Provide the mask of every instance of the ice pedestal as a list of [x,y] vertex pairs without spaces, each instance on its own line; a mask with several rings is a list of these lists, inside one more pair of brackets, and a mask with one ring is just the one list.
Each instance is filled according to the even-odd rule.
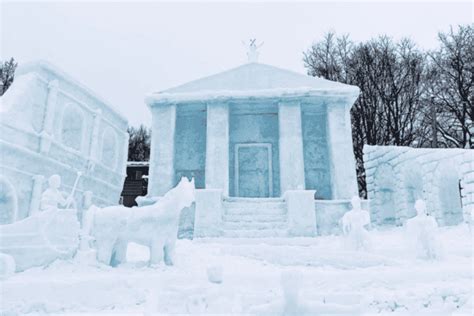
[[316,235],[316,225],[314,196],[315,192],[314,190],[289,190],[285,192],[284,197],[286,202],[288,214],[288,236],[304,236],[311,237]]
[[219,189],[204,189],[195,191],[195,204],[196,202],[195,218],[194,237],[217,237],[221,236],[222,212],[223,190]]

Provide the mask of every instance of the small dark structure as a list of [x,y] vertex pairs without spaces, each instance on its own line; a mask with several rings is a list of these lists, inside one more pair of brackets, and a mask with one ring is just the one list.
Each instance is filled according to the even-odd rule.
[[122,204],[128,207],[137,206],[137,203],[135,201],[136,197],[141,196],[145,196],[147,193],[148,182],[149,162],[145,161],[144,162],[140,162],[129,161],[127,164],[127,176],[125,180],[123,190],[121,195],[122,197]]

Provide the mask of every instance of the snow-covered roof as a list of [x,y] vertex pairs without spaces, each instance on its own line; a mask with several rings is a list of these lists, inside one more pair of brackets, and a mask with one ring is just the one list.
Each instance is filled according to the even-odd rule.
[[324,79],[310,76],[268,65],[259,63],[248,63],[232,69],[178,86],[164,91],[153,93],[147,96],[146,100],[149,105],[157,103],[194,101],[220,99],[254,97],[274,97],[289,96],[312,95],[341,95],[356,96],[360,93],[358,87]]

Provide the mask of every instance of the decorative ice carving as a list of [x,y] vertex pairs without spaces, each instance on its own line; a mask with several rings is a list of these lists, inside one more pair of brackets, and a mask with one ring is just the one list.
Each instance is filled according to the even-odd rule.
[[438,225],[434,217],[427,214],[426,209],[426,203],[420,199],[415,202],[415,209],[417,212],[416,216],[408,220],[406,225],[408,241],[414,248],[413,250],[418,258],[427,259],[437,259],[440,255],[440,250],[437,239]]
[[[249,42],[248,46],[248,50],[247,55],[249,64],[250,63],[254,63],[258,62],[259,52],[257,51],[263,44],[263,42],[258,45],[256,43],[256,39],[250,39]],[[244,42],[243,43],[244,45],[248,45]]]
[[212,265],[214,266],[209,266],[207,269],[207,275],[209,282],[219,284],[223,282],[223,267],[220,265]]
[[353,249],[360,249],[364,248],[367,249],[369,245],[368,242],[368,233],[365,227],[370,224],[370,217],[369,212],[361,208],[361,199],[357,196],[353,196],[351,200],[352,210],[346,213],[342,218],[342,227],[343,233],[347,238],[350,245]]
[[77,187],[78,182],[82,172],[78,172],[72,191],[68,197],[65,192],[60,191],[59,189],[61,185],[61,177],[56,174],[51,176],[48,180],[48,189],[45,190],[41,197],[40,211],[53,211],[58,210],[58,206],[61,206],[66,209],[70,207],[74,203],[73,196],[75,191]]
[[194,178],[190,182],[184,176],[176,187],[169,191],[154,204],[135,208],[128,208],[120,205],[99,209],[93,205],[87,212],[85,225],[89,227],[90,234],[94,237],[97,250],[97,258],[100,262],[114,266],[125,262],[128,242],[134,242],[150,248],[150,264],[157,264],[164,260],[167,265],[173,265],[173,254],[177,235],[180,213],[183,208],[190,207],[195,200],[194,189]]

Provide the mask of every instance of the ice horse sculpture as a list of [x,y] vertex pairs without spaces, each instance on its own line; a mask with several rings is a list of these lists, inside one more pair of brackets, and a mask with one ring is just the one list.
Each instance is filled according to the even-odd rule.
[[94,206],[89,209],[86,218],[86,229],[95,241],[98,261],[110,265],[115,266],[126,261],[127,246],[129,242],[134,242],[150,248],[150,264],[157,264],[164,260],[167,265],[173,265],[173,254],[177,235],[180,213],[183,208],[190,207],[195,200],[195,191],[194,178],[190,181],[183,176],[177,186],[166,193],[162,198],[152,205],[134,208],[129,208],[122,206],[113,206],[100,209]]

